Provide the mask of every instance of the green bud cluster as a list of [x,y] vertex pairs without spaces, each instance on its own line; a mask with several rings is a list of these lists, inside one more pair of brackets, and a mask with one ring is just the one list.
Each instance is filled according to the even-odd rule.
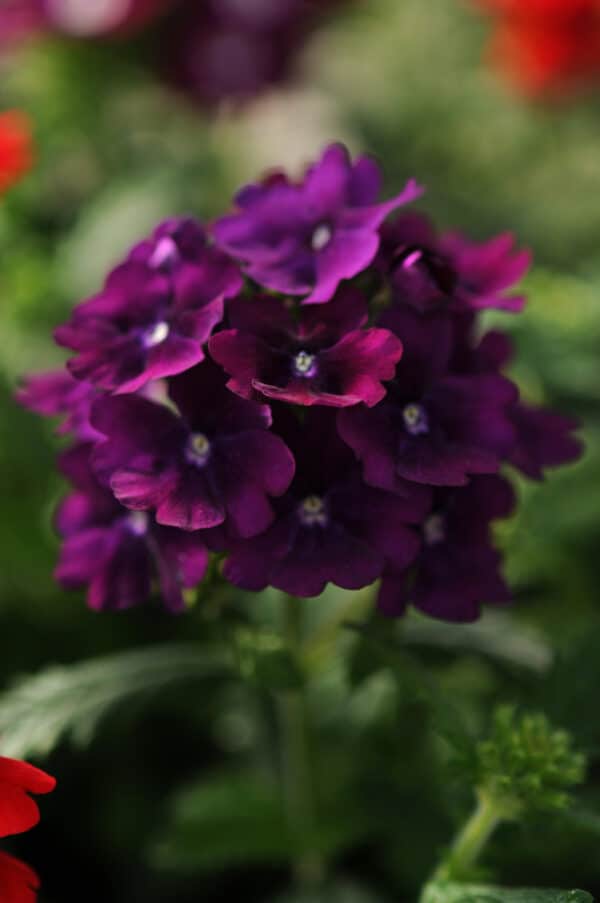
[[585,772],[585,756],[573,749],[571,737],[566,731],[554,728],[542,713],[518,715],[512,706],[501,706],[496,711],[490,736],[478,744],[476,749],[478,794],[491,800],[501,818],[512,819],[529,813],[564,809],[570,802],[569,789],[583,781]]

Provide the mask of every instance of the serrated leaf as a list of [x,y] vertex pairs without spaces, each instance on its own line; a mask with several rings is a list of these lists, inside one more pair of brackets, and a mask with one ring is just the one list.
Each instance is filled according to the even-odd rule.
[[593,897],[587,892],[580,890],[561,890],[546,888],[506,888],[495,886],[463,884],[448,882],[435,882],[426,886],[421,897],[421,903],[593,903]]
[[89,742],[99,722],[110,709],[135,696],[158,691],[175,682],[200,679],[228,672],[228,664],[225,655],[208,653],[202,646],[171,645],[124,652],[68,666],[53,666],[36,675],[21,678],[0,697],[0,748],[3,755],[19,758],[47,755],[63,737],[81,745]]

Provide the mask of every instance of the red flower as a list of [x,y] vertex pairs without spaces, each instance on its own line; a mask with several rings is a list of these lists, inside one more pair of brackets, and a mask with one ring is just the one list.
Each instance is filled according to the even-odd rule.
[[521,89],[535,96],[543,95],[560,96],[600,79],[600,5],[597,0],[487,0],[478,0],[479,5],[498,17],[498,23],[490,44],[490,56]]
[[33,161],[33,149],[30,122],[27,116],[23,112],[13,110],[0,113],[0,194],[2,194],[23,176],[31,168]]
[[[55,779],[33,766],[21,761],[0,757],[0,837],[24,832],[35,826],[39,820],[39,811],[37,805],[28,794],[46,794],[55,788]],[[25,864],[0,851],[0,903],[35,903],[39,882],[35,873]]]
[[35,903],[39,886],[39,881],[36,873],[24,863],[5,853],[0,852],[0,900],[4,903]]

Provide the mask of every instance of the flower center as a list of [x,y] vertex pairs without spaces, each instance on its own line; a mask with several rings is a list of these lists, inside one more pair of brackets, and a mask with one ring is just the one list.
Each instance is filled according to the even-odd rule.
[[311,237],[310,244],[313,251],[317,252],[323,249],[329,242],[332,236],[332,230],[330,226],[326,224],[319,224],[314,230]]
[[207,462],[209,458],[211,449],[211,445],[207,437],[201,433],[194,433],[189,438],[187,451],[188,455],[192,462],[198,466],[203,467]]
[[147,531],[149,523],[148,515],[142,511],[136,511],[128,514],[127,525],[132,533],[137,536],[143,536]]
[[168,323],[164,321],[159,321],[143,333],[143,343],[146,348],[152,348],[162,343],[168,337],[170,330]]
[[434,545],[443,542],[446,537],[446,528],[444,516],[440,514],[431,514],[425,521],[423,525],[423,534],[426,545]]
[[404,407],[402,414],[405,427],[408,432],[412,435],[417,435],[424,434],[429,432],[429,423],[427,414],[423,406],[418,403],[410,403]]
[[169,236],[165,236],[159,239],[153,252],[149,260],[149,266],[154,269],[171,269],[179,262],[180,256],[178,248],[174,240]]
[[296,354],[293,360],[293,369],[296,376],[308,378],[315,376],[317,371],[317,364],[316,355],[310,353],[304,350],[302,350]]
[[301,503],[299,507],[299,515],[300,519],[305,526],[326,526],[328,519],[325,501],[319,495],[308,495]]

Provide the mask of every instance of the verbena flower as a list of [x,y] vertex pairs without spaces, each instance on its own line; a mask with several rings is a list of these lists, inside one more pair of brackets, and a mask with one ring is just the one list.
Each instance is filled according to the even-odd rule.
[[410,524],[418,524],[429,507],[429,492],[406,484],[404,494],[396,496],[369,487],[361,480],[352,455],[336,434],[334,419],[326,412],[314,410],[301,422],[287,417],[282,431],[296,459],[296,475],[288,492],[275,503],[277,513],[274,523],[266,532],[244,543],[234,543],[225,564],[224,574],[232,582],[246,589],[258,590],[270,585],[298,596],[319,595],[329,581],[346,589],[358,589],[373,582],[381,573],[388,558],[392,555],[406,567],[418,553],[419,537]]
[[490,528],[493,520],[506,517],[513,511],[514,496],[509,483],[498,476],[477,476],[465,488],[439,490],[435,493],[432,507],[421,526],[422,541],[420,554],[413,568],[408,568],[391,557],[379,591],[379,607],[383,614],[394,617],[403,613],[409,603],[431,616],[451,621],[473,621],[479,616],[482,602],[497,604],[509,602],[511,597],[501,571],[501,555],[494,547]]
[[228,320],[233,329],[220,331],[209,342],[210,354],[231,376],[227,387],[244,397],[262,397],[305,405],[321,404],[336,407],[345,407],[363,402],[371,408],[387,393],[382,381],[391,379],[402,353],[402,342],[388,330],[378,328],[364,329],[368,316],[367,304],[358,292],[342,289],[334,299],[321,309],[303,308],[295,319],[284,299],[269,297],[242,298],[230,304]]
[[60,463],[73,488],[56,517],[63,542],[57,576],[66,587],[86,585],[91,607],[119,609],[147,601],[157,590],[170,612],[184,610],[183,591],[201,581],[212,553],[224,555],[223,578],[254,592],[270,585],[300,596],[318,595],[328,583],[355,590],[381,580],[379,607],[385,615],[401,615],[410,603],[432,616],[457,621],[476,619],[483,605],[510,601],[493,535],[493,521],[511,514],[515,497],[502,471],[510,464],[533,478],[580,455],[574,420],[525,402],[504,371],[512,356],[511,341],[499,330],[481,333],[480,312],[489,307],[518,311],[524,301],[514,286],[530,259],[507,235],[478,242],[437,234],[425,218],[403,213],[390,225],[382,223],[389,211],[418,193],[414,182],[394,201],[376,204],[380,173],[368,157],[352,163],[344,149],[334,144],[299,184],[282,175],[244,190],[239,212],[205,229],[189,219],[169,220],[133,249],[99,295],[76,308],[69,324],[57,330],[58,340],[80,352],[69,364],[70,375],[44,374],[26,380],[17,397],[27,408],[64,418],[60,430],[77,440]]
[[343,145],[329,146],[319,161],[308,169],[302,181],[294,184],[283,174],[272,176],[262,183],[246,186],[236,197],[238,212],[217,221],[213,229],[216,241],[221,247],[243,262],[245,270],[252,279],[275,291],[304,297],[304,304],[323,303],[331,299],[341,281],[357,275],[373,260],[380,245],[379,227],[390,212],[420,196],[421,190],[412,179],[400,194],[387,202],[377,202],[381,182],[378,168],[373,160],[363,156],[353,163]]
[[159,525],[143,511],[130,511],[118,502],[112,492],[98,481],[90,465],[91,445],[81,444],[61,454],[60,468],[74,488],[61,503],[56,516],[56,526],[63,540],[55,577],[66,588],[87,587],[87,601],[90,608],[96,610],[120,610],[146,603],[151,597],[155,583],[158,587],[166,608],[174,614],[185,611],[184,589],[193,587],[202,580],[208,565],[208,551],[198,534],[192,534]]
[[438,234],[427,218],[419,214],[407,213],[384,225],[380,262],[388,271],[394,297],[420,311],[425,312],[450,306],[455,311],[464,311],[495,308],[516,312],[522,310],[525,298],[521,295],[505,294],[522,278],[529,266],[532,257],[527,250],[514,250],[514,237],[506,233],[484,242],[473,242],[458,233]]
[[234,531],[245,537],[255,535],[270,525],[273,515],[268,497],[282,494],[288,487],[294,472],[294,459],[281,438],[270,431],[271,413],[269,407],[241,399],[227,389],[222,371],[207,361],[170,382],[170,397],[177,409],[133,395],[100,399],[94,406],[92,424],[108,438],[98,444],[94,457],[96,469],[109,477],[111,489],[123,504],[135,510],[155,510],[157,523],[187,530],[208,529],[229,520]]
[[191,220],[172,220],[159,226],[152,239],[134,247],[126,261],[111,272],[101,293],[77,306],[69,323],[55,331],[56,342],[79,353],[68,364],[74,376],[106,389],[121,392],[134,392],[151,380],[183,372],[204,358],[203,345],[222,318],[224,299],[236,294],[241,289],[241,278],[232,263],[220,252],[207,246],[203,229]]
[[[55,788],[55,779],[39,769],[25,762],[0,756],[0,838],[28,831],[40,821],[39,809],[30,794],[47,794]],[[39,886],[39,879],[33,870],[24,863],[0,850],[0,900],[4,903],[35,903]]]

